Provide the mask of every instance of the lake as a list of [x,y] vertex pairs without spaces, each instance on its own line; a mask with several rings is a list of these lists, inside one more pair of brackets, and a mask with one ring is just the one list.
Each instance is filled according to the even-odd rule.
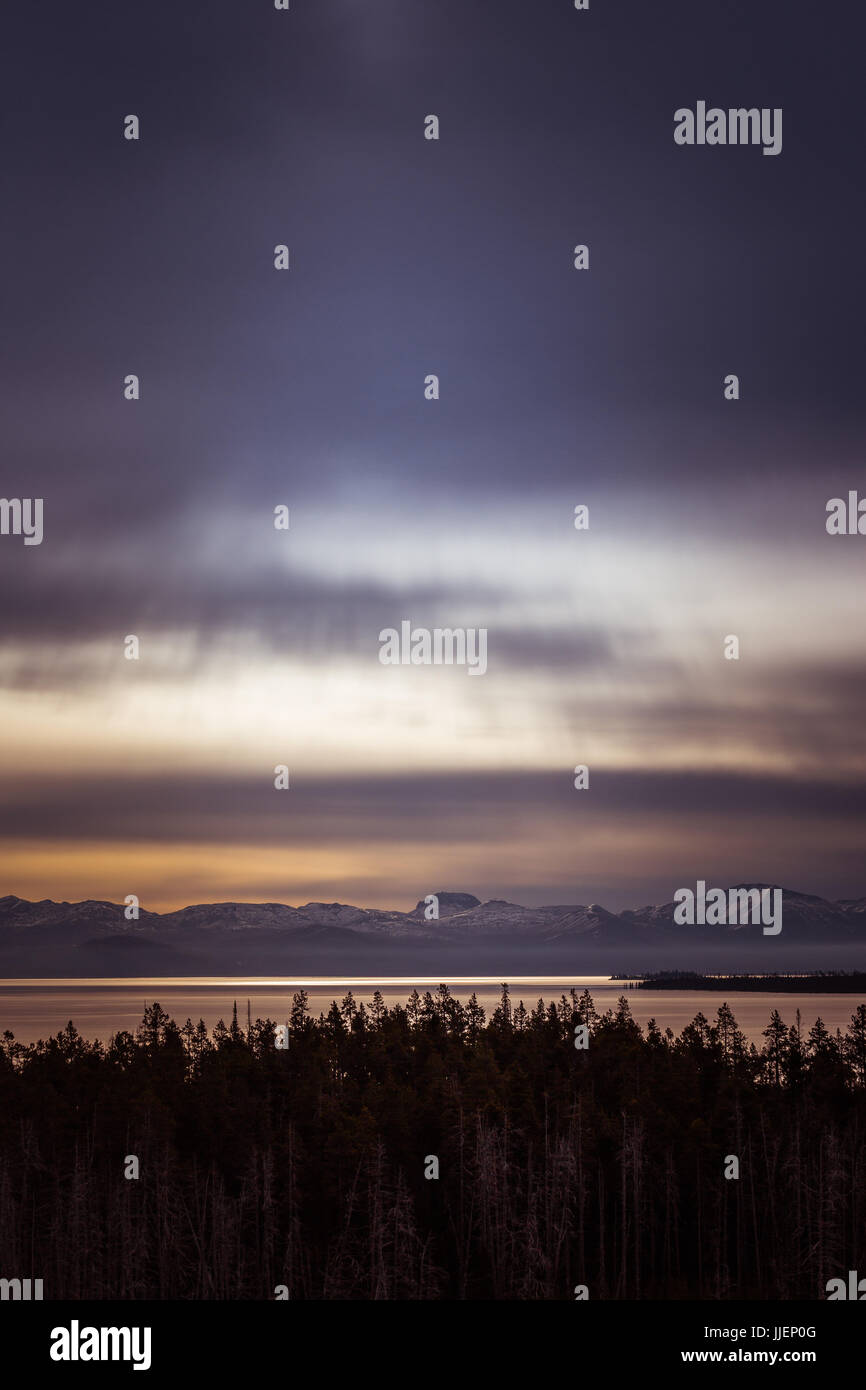
[[[159,1002],[180,1025],[189,1017],[213,1027],[219,1019],[230,1022],[233,1001],[237,1000],[239,1020],[245,1025],[248,999],[253,1017],[286,1021],[293,993],[303,987],[309,995],[311,1012],[316,1015],[351,990],[356,1002],[369,1003],[377,986],[387,1004],[404,1003],[412,988],[435,993],[441,979],[409,979],[248,979],[200,978],[150,979],[0,980],[0,1032],[11,1030],[19,1042],[30,1042],[53,1035],[72,1020],[82,1035],[107,1041],[118,1030],[134,1031],[146,1003]],[[762,1045],[762,1031],[775,1007],[788,1025],[795,1022],[798,1008],[805,1033],[820,1015],[829,1030],[845,1029],[862,996],[853,994],[738,993],[729,991],[632,990],[603,976],[578,977],[514,977],[508,982],[515,1005],[521,998],[529,1010],[541,999],[554,1002],[571,988],[589,989],[600,1012],[615,1005],[620,995],[626,993],[634,1018],[643,1025],[653,1016],[661,1028],[671,1027],[678,1034],[700,1010],[712,1021],[720,1004],[727,999],[746,1038]],[[452,977],[444,980],[453,995],[465,1002],[474,991],[488,1015],[500,1000],[500,979]]]

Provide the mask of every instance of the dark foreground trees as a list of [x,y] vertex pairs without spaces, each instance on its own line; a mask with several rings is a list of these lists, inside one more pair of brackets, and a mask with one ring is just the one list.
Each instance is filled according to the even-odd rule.
[[[634,1023],[626,1003],[599,1017],[587,993],[529,1011],[504,997],[488,1022],[475,1001],[464,1007],[441,986],[436,995],[412,996],[407,1007],[357,1006],[351,995],[314,1021],[301,993],[291,1003],[289,1050],[276,1049],[273,1023],[178,1026],[155,1004],[134,1036],[121,1032],[107,1047],[82,1040],[72,1025],[48,1041],[24,1047],[6,1033],[0,1059],[0,1276],[43,1278],[46,1298],[273,1298],[282,1285],[293,1299],[572,1299],[579,1284],[594,1298],[822,1298],[827,1280],[866,1270],[866,1006],[859,1007],[845,1038],[816,1023],[808,1037],[773,1014],[761,1050],[747,1045],[726,1004],[712,1024],[700,1013],[680,1036]],[[588,1025],[589,1048],[575,1049],[575,1028]]]

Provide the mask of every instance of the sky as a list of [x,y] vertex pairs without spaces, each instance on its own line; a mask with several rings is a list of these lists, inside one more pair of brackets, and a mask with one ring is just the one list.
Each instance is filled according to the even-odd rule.
[[[670,899],[682,883],[774,882],[835,898],[865,894],[866,535],[828,536],[827,500],[865,489],[861,26],[855,6],[593,0],[585,13],[563,0],[294,0],[286,13],[261,0],[73,6],[52,1],[18,8],[8,23],[2,91],[3,497],[44,499],[43,543],[0,535],[0,891],[34,899],[138,898],[154,911],[202,901],[335,901],[403,908],[441,889],[527,903],[600,902],[613,909]],[[673,113],[697,105],[783,109],[783,148],[677,146]],[[487,629],[487,668],[382,665],[379,633],[407,619],[415,626]],[[123,399],[127,374],[140,376],[140,400]],[[589,270],[574,270],[574,245],[589,246]],[[140,139],[123,138],[127,114],[139,116]],[[273,268],[277,244],[289,246],[290,269]],[[738,374],[741,398],[725,400],[727,374]],[[575,530],[574,506],[589,507],[589,529]],[[423,138],[427,115],[439,116],[439,140]],[[576,765],[589,766],[589,788],[574,790]],[[439,376],[439,400],[424,399],[428,374]],[[274,788],[276,766],[289,767],[289,790]],[[289,530],[273,526],[278,505],[290,508]],[[139,660],[123,655],[129,634],[140,638]]]

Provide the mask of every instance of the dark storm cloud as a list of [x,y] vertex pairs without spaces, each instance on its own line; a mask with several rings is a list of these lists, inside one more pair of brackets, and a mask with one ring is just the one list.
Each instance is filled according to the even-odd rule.
[[[711,755],[722,735],[797,762],[860,757],[862,670],[825,659],[749,671],[750,707],[689,684],[694,629],[667,664],[619,607],[559,634],[537,613],[494,630],[522,578],[466,585],[424,566],[424,504],[445,501],[454,532],[499,503],[515,514],[544,498],[552,537],[575,500],[592,502],[594,523],[627,546],[655,527],[677,557],[678,528],[716,537],[721,592],[736,563],[735,540],[759,532],[774,555],[780,628],[798,628],[785,575],[825,577],[827,562],[802,544],[822,522],[824,500],[862,474],[864,345],[859,297],[866,212],[862,184],[862,19],[856,6],[823,18],[810,0],[733,0],[723,7],[629,0],[577,14],[567,0],[299,0],[287,15],[248,0],[152,0],[137,9],[132,39],[128,7],[100,0],[91,5],[17,4],[7,32],[3,103],[3,495],[46,498],[46,543],[35,550],[0,543],[1,633],[16,648],[4,680],[18,690],[71,693],[105,676],[75,648],[137,631],[186,635],[145,678],[183,679],[219,639],[242,631],[266,654],[374,653],[379,629],[401,620],[452,626],[454,605],[490,610],[491,669],[551,671],[549,705],[581,731],[597,722],[646,743],[688,735]],[[308,783],[279,818],[259,783],[182,778],[7,784],[0,819],[4,836],[112,837],[307,844],[454,834],[494,848],[503,830],[589,811],[574,799],[566,766],[561,778],[537,774]],[[184,555],[189,517],[205,537],[211,515],[269,513],[276,501],[330,515],[334,528],[368,526],[373,495],[386,495],[419,538],[419,567],[390,585],[324,562],[316,572],[240,565],[228,528],[220,566]],[[807,843],[820,816],[862,824],[863,798],[845,782],[692,773],[594,777],[591,808],[616,823],[747,817],[791,820]],[[784,108],[784,152],[773,160],[752,149],[681,149],[673,144],[673,110],[696,100]],[[572,667],[631,677],[631,690],[576,695],[568,685]],[[125,113],[141,115],[142,141],[122,140]],[[741,401],[723,402],[722,377],[740,374]],[[122,400],[123,376],[140,374],[141,401]],[[426,113],[441,115],[441,141],[422,140]],[[276,242],[291,247],[292,271],[273,271]],[[572,269],[574,243],[590,245],[590,272]],[[441,400],[423,401],[423,377],[440,375]],[[646,517],[634,516],[635,495],[653,500]],[[720,491],[735,517],[715,520]],[[853,562],[844,584],[863,580]]]
[[[178,545],[171,546],[164,564],[120,551],[114,564],[89,569],[73,548],[51,565],[29,565],[25,576],[8,553],[0,558],[0,576],[7,576],[6,638],[20,645],[0,666],[0,684],[10,688],[70,688],[103,682],[125,633],[189,635],[193,642],[177,641],[157,666],[142,671],[156,680],[184,677],[207,657],[210,644],[243,633],[263,652],[313,659],[379,655],[379,632],[410,615],[414,625],[453,626],[467,602],[467,585],[443,579],[394,585],[350,578],[339,580],[274,566],[249,573],[227,567],[223,573],[204,572],[178,558]],[[506,589],[475,582],[470,596],[479,611],[490,613],[497,665],[522,668],[603,667],[614,659],[610,633],[576,620],[566,629],[496,624]],[[80,651],[78,643],[109,639],[113,645],[102,664]],[[265,544],[270,539],[264,519]]]
[[[512,494],[567,482],[590,467],[597,486],[681,480],[707,468],[747,478],[759,464],[750,434],[784,418],[791,477],[815,462],[797,454],[797,436],[820,421],[861,420],[864,341],[851,297],[864,233],[864,197],[847,173],[860,121],[858,51],[842,15],[824,35],[826,67],[805,62],[801,28],[815,23],[811,4],[730,5],[716,24],[689,0],[657,8],[632,0],[610,17],[577,14],[566,4],[319,4],[284,15],[231,1],[187,6],[153,2],[136,17],[136,44],[129,45],[123,7],[18,7],[7,82],[5,263],[12,268],[4,319],[12,389],[7,420],[7,493],[44,492],[71,520],[162,516],[202,489],[261,495],[283,480],[313,493],[360,474],[399,479],[408,501],[423,482]],[[785,106],[785,151],[773,161],[752,150],[675,148],[673,109],[698,97]],[[747,384],[735,412],[721,400],[721,375],[735,368]],[[420,381],[435,369],[444,387],[434,415],[420,398]],[[143,401],[131,407],[119,398],[123,373],[141,372]],[[292,246],[294,270],[280,278],[270,265],[277,240]],[[120,138],[125,112],[141,114],[144,134],[136,147]],[[589,275],[571,269],[571,246],[580,239],[592,245]],[[420,138],[428,109],[444,120],[438,145]]]
[[[758,755],[772,751],[787,754],[794,767],[822,758],[843,776],[845,767],[860,766],[866,754],[866,738],[862,716],[866,701],[866,662],[856,658],[848,662],[825,658],[808,667],[799,661],[786,660],[752,674],[743,700],[731,699],[723,686],[708,684],[693,692],[670,695],[666,690],[646,697],[637,683],[633,695],[635,712],[639,710],[640,725],[649,744],[676,736],[684,744],[701,742],[713,748],[721,738],[739,738]],[[655,659],[647,645],[629,652],[629,669],[656,676],[664,669],[671,675],[671,665]],[[585,694],[571,698],[563,691],[562,707],[577,733],[586,728],[588,702]],[[598,719],[605,715],[604,697],[591,710]],[[688,677],[689,661],[684,660],[678,674]],[[619,692],[617,699],[629,707],[628,693]]]
[[[357,651],[376,643],[383,622],[399,620],[405,609],[442,611],[466,598],[464,589],[446,581],[393,588],[368,581],[331,579],[277,568],[252,574],[234,572],[197,574],[194,569],[165,570],[156,562],[144,580],[138,565],[124,566],[121,560],[109,579],[79,566],[58,572],[36,571],[18,588],[7,618],[7,634],[36,643],[54,635],[70,641],[106,637],[119,638],[142,627],[158,632],[192,631],[202,643],[215,635],[248,631],[264,649]],[[476,590],[479,599],[498,604],[501,596],[498,590]]]
[[569,767],[559,773],[434,773],[393,777],[293,778],[291,800],[275,809],[273,786],[259,777],[216,777],[199,774],[53,779],[50,787],[39,778],[8,779],[0,791],[0,834],[26,839],[38,835],[57,840],[88,840],[101,837],[118,841],[310,845],[413,841],[423,845],[443,838],[494,845],[504,833],[554,817],[573,821],[577,836],[586,816],[602,823],[676,821],[692,816],[710,824],[766,818],[804,827],[821,818],[866,826],[866,788],[861,783],[721,773],[597,772],[592,776],[591,799],[574,793]]

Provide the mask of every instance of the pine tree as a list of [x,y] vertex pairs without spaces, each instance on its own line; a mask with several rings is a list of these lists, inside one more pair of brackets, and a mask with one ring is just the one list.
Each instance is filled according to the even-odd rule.
[[778,1011],[773,1008],[769,1022],[762,1035],[768,1040],[763,1054],[775,1085],[780,1085],[783,1078],[788,1049],[788,1036],[787,1029]]
[[293,994],[289,1022],[290,1031],[294,1037],[306,1031],[308,1020],[308,1011],[309,999],[307,991],[301,989]]
[[859,1004],[851,1017],[845,1049],[845,1053],[853,1072],[856,1083],[860,1086],[866,1086],[866,1004]]

